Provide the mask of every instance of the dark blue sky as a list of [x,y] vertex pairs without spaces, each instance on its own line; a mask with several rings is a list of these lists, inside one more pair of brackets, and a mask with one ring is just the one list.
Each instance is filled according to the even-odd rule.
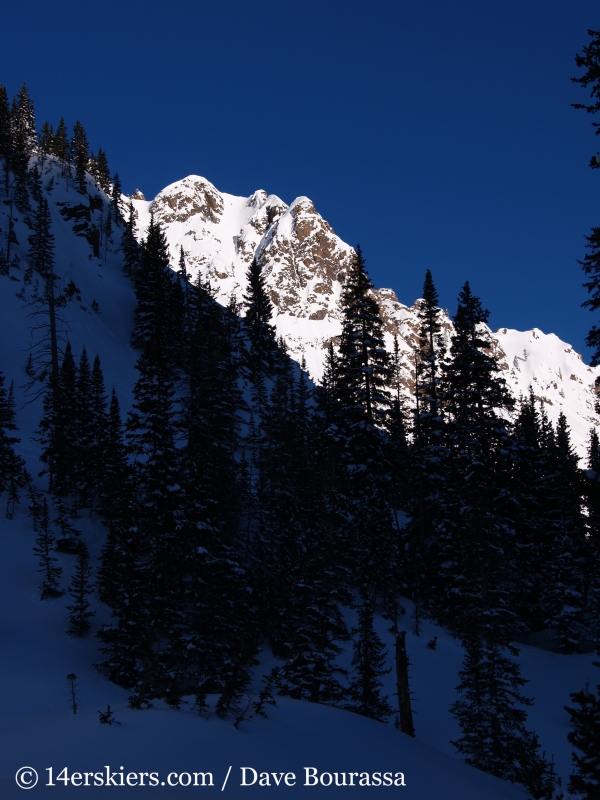
[[569,80],[577,72],[573,57],[588,40],[587,28],[600,28],[598,0],[336,0],[282,2],[227,0],[141,0],[85,2],[33,0],[3,7],[0,80],[12,95],[25,80],[35,101],[38,123],[64,116],[70,128],[80,118],[93,148],[102,147],[129,193],[138,187],[150,198],[168,184],[191,173],[204,175],[222,191],[246,195],[261,187],[290,203],[298,195],[308,195],[344,241],[361,243],[374,284],[395,288],[401,301],[411,304],[420,294],[426,268],[431,268],[443,306],[454,312],[459,288],[466,279],[491,312],[490,325],[551,330],[581,350],[594,317],[579,305],[586,297],[577,260],[584,254],[584,234],[600,223],[599,174],[586,166],[599,145],[587,115],[569,107],[572,102],[586,102],[586,93]]

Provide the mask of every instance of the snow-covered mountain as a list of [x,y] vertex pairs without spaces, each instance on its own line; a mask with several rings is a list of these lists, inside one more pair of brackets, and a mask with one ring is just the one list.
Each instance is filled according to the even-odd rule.
[[[132,201],[138,213],[139,235],[143,236],[152,213],[164,227],[169,243],[173,267],[177,268],[181,246],[184,251],[189,272],[195,277],[200,272],[204,280],[209,279],[219,301],[226,305],[232,295],[241,303],[245,289],[247,268],[254,255],[262,265],[275,311],[274,321],[278,335],[285,338],[290,354],[299,361],[304,357],[312,378],[321,379],[327,343],[340,334],[342,322],[340,299],[346,271],[354,249],[339,238],[307,197],[298,197],[289,207],[278,197],[259,190],[247,198],[220,193],[206,178],[189,176],[166,187],[150,202],[138,192]],[[600,369],[587,366],[573,348],[553,334],[546,334],[538,329],[522,332],[501,328],[493,334],[494,346],[507,383],[515,397],[528,393],[531,386],[535,395],[543,404],[550,419],[555,423],[562,409],[570,422],[574,443],[580,455],[584,454],[590,427],[600,424],[596,408],[595,380],[600,374]],[[387,343],[391,350],[394,335],[398,337],[406,368],[404,384],[409,397],[414,388],[413,355],[416,342],[418,300],[410,307],[400,302],[392,289],[377,289],[376,295],[382,312]],[[447,338],[451,335],[452,325],[446,314],[445,325]]]

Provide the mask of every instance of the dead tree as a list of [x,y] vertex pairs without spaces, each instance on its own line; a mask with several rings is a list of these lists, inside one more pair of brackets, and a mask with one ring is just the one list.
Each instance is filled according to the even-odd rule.
[[409,663],[406,650],[406,642],[405,644],[406,631],[401,631],[396,636],[396,664],[397,686],[398,705],[399,727],[401,731],[415,738],[415,733],[412,713],[408,671]]

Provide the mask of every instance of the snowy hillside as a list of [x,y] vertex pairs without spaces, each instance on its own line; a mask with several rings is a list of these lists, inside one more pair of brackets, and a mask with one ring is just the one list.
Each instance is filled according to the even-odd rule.
[[[353,250],[338,238],[307,197],[299,197],[289,207],[277,197],[260,190],[247,198],[221,193],[207,180],[198,176],[190,176],[163,189],[152,202],[135,198],[133,202],[139,216],[139,236],[143,236],[152,213],[166,231],[174,269],[182,247],[193,278],[199,273],[210,281],[219,301],[225,305],[233,294],[241,304],[246,286],[246,271],[254,255],[262,265],[276,314],[274,321],[278,335],[285,338],[290,354],[299,361],[304,357],[311,377],[321,379],[327,343],[341,332],[340,298],[346,269]],[[584,454],[591,426],[600,425],[600,418],[596,412],[595,380],[600,374],[600,368],[589,368],[571,347],[553,335],[536,330],[521,332],[501,329],[493,335],[504,376],[514,396],[528,395],[530,384],[554,424],[562,409],[572,426],[573,441],[580,455]],[[402,304],[391,289],[377,289],[376,294],[382,312],[388,349],[392,349],[393,337],[397,334],[406,370],[404,384],[409,398],[414,387],[414,354],[417,326],[417,303],[410,307]],[[448,340],[452,329],[450,320],[446,316],[446,333]]]
[[[231,798],[264,796],[264,786],[240,786],[241,766],[263,772],[295,772],[297,785],[269,789],[285,797],[346,795],[349,788],[303,785],[306,766],[323,773],[403,772],[404,787],[361,786],[361,798],[393,793],[416,800],[525,799],[525,790],[464,765],[450,742],[459,732],[450,712],[463,653],[456,640],[429,621],[422,622],[421,636],[407,635],[417,735],[415,740],[387,725],[335,708],[280,697],[266,719],[256,719],[235,729],[230,721],[200,717],[189,696],[180,711],[158,701],[152,709],[137,712],[127,708],[127,692],[107,680],[94,666],[99,658],[97,638],[76,639],[65,634],[68,596],[41,603],[33,548],[35,536],[23,501],[13,520],[0,519],[0,533],[4,546],[0,569],[0,666],[3,719],[0,761],[0,798],[23,797],[13,776],[26,765],[38,771],[40,780],[31,797],[71,797],[78,779],[67,789],[55,779],[64,767],[72,772],[143,772],[159,774],[159,786],[146,790],[136,787],[136,796],[169,797],[194,791]],[[210,279],[222,302],[244,295],[246,268],[255,254],[263,261],[277,312],[276,325],[295,356],[305,355],[312,375],[320,376],[324,344],[341,331],[339,299],[351,248],[338,239],[307,198],[299,198],[289,207],[275,196],[259,192],[246,199],[220,193],[204,179],[192,177],[168,187],[153,201],[135,200],[142,236],[152,211],[166,229],[175,266],[183,245],[190,270]],[[90,179],[85,197],[63,178],[59,162],[49,157],[43,166],[42,185],[51,212],[63,342],[69,339],[77,359],[85,346],[90,357],[100,356],[108,389],[115,385],[124,412],[130,408],[137,354],[129,346],[135,300],[130,280],[123,274],[118,227],[110,239],[94,239],[108,210],[108,199]],[[41,470],[36,432],[42,412],[39,383],[27,389],[26,361],[43,347],[36,313],[40,287],[26,269],[31,228],[26,215],[15,211],[12,253],[20,259],[0,281],[0,334],[3,375],[14,381],[21,454],[34,478]],[[515,394],[527,393],[530,383],[554,420],[561,406],[570,419],[576,443],[582,447],[590,424],[596,422],[592,384],[598,372],[586,366],[573,350],[552,335],[504,330],[495,334],[504,370]],[[520,661],[528,683],[525,694],[536,698],[528,717],[549,757],[553,753],[559,773],[566,782],[571,766],[567,716],[563,709],[570,693],[594,678],[590,655],[564,656],[523,646]],[[409,364],[415,329],[415,308],[401,305],[391,290],[378,290],[389,339],[397,332]],[[96,569],[106,530],[86,509],[76,521],[90,549]],[[175,789],[164,785],[170,772],[189,773],[213,772],[214,787]],[[389,621],[377,617],[377,629],[388,650],[388,667],[393,667],[393,642]],[[274,661],[265,645],[255,672],[254,692]],[[71,712],[66,675],[77,674],[79,707],[76,715]],[[73,555],[59,554],[66,588],[74,570]],[[100,725],[98,712],[109,703],[120,725]],[[92,634],[109,618],[109,609],[98,602]],[[8,231],[9,205],[1,203],[0,228]],[[385,691],[392,699],[396,680],[393,671],[385,677]],[[50,794],[44,787],[51,767],[55,781]],[[405,627],[411,630],[410,603],[406,603]],[[109,790],[95,787],[92,797],[108,795]],[[233,767],[225,791],[220,791],[229,767]],[[348,646],[341,659],[349,667],[351,654]],[[349,624],[355,625],[354,612],[346,610]],[[437,648],[427,645],[436,636]]]
[[[294,772],[299,779],[296,786],[269,789],[283,798],[345,796],[349,788],[304,787],[304,767],[314,767],[321,772],[404,772],[405,788],[361,787],[361,798],[392,794],[413,800],[525,800],[526,791],[462,764],[450,743],[459,731],[448,710],[453,700],[462,654],[460,646],[445,631],[425,622],[420,636],[408,635],[417,736],[415,740],[386,725],[334,708],[281,698],[265,719],[254,719],[235,730],[230,721],[199,718],[191,696],[179,711],[160,702],[148,711],[127,709],[127,692],[112,684],[92,667],[98,658],[97,639],[76,640],[64,634],[67,598],[41,603],[32,549],[34,536],[23,508],[12,521],[0,520],[0,530],[5,554],[0,565],[0,603],[2,608],[0,666],[3,719],[0,760],[0,797],[9,799],[23,797],[13,778],[19,767],[35,767],[41,779],[31,797],[74,797],[59,781],[52,790],[42,787],[52,766],[54,777],[66,766],[69,773],[105,771],[105,764],[114,772],[157,772],[162,782],[172,772],[212,771],[215,785],[193,791],[230,798],[261,798],[266,790],[257,786],[241,787],[241,767],[253,767],[259,772]],[[563,709],[570,691],[595,678],[590,656],[563,656],[524,646],[521,657],[528,695],[536,698],[529,715],[532,726],[539,732],[543,749],[554,754],[559,774],[566,778],[570,769],[570,748],[567,741],[568,719]],[[79,520],[96,553],[104,531],[96,521]],[[76,673],[80,706],[75,715],[71,712],[67,674]],[[98,712],[109,704],[120,725],[100,725]],[[393,654],[393,639],[384,620],[378,620],[378,631]],[[146,794],[160,799],[178,795],[177,790],[158,787]],[[258,678],[271,667],[271,657],[262,653],[263,665],[255,669]],[[385,691],[394,694],[394,672],[386,677]],[[233,768],[225,792],[219,792],[230,764]],[[101,609],[94,623],[95,631],[107,614]],[[437,648],[431,651],[426,644],[437,635]],[[104,797],[104,790],[93,786],[92,796]],[[63,556],[66,571],[72,568],[71,556]],[[138,787],[135,796],[147,795]]]

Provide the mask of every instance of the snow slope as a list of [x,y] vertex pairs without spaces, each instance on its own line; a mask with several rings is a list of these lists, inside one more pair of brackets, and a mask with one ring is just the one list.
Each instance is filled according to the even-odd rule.
[[[263,797],[266,788],[240,786],[240,766],[250,766],[259,771],[293,772],[304,778],[304,767],[315,767],[321,772],[402,771],[406,787],[363,787],[353,790],[363,798],[394,794],[417,800],[475,800],[526,797],[522,790],[469,767],[459,761],[449,741],[459,733],[449,712],[462,656],[460,646],[442,630],[426,622],[420,637],[408,634],[417,736],[416,741],[393,728],[337,709],[280,698],[268,717],[243,723],[239,730],[214,716],[200,719],[193,707],[193,699],[178,712],[159,704],[147,711],[129,711],[125,692],[109,682],[92,667],[98,655],[95,639],[75,640],[65,634],[67,599],[41,603],[32,549],[34,537],[23,508],[11,522],[1,520],[0,529],[5,555],[0,564],[0,607],[4,609],[0,622],[0,704],[4,714],[0,737],[0,797],[23,797],[14,783],[15,772],[24,765],[36,768],[42,783],[48,780],[46,769],[97,772],[109,764],[113,770],[159,772],[162,781],[169,772],[212,771],[216,786],[193,791],[213,794],[219,791],[230,764],[234,768],[223,797]],[[530,725],[539,732],[543,747],[556,756],[559,773],[566,777],[570,766],[566,713],[562,709],[570,691],[582,686],[594,670],[590,656],[562,656],[526,647],[521,656],[524,675],[532,680],[526,690],[537,699],[530,713]],[[350,791],[342,788],[304,787],[300,780],[296,787],[271,787],[268,793],[289,798],[318,795],[324,797]],[[123,789],[127,796],[176,797],[174,788]],[[66,674],[77,674],[80,706],[75,716],[70,709]],[[96,522],[85,519],[78,522],[97,553],[101,532]],[[36,787],[32,797],[75,797],[75,791],[57,787]],[[100,725],[97,711],[109,704],[121,725]],[[384,620],[379,619],[379,631],[392,653],[392,637]],[[67,577],[74,566],[73,556],[61,556]],[[433,635],[438,637],[437,649],[431,651],[426,645]],[[104,796],[103,789],[88,787],[92,797]],[[266,664],[256,675],[271,668],[269,655],[263,653]],[[388,675],[386,690],[393,694],[393,676]],[[103,621],[94,618],[94,630]]]

